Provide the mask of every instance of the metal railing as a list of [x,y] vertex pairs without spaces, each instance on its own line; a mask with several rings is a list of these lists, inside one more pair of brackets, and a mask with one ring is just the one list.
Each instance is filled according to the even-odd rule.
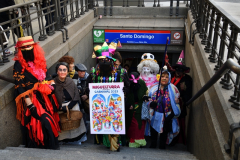
[[[86,12],[89,11],[89,8],[94,9],[92,4],[88,2],[92,0],[34,0],[27,3],[15,5],[0,9],[0,15],[7,16],[6,21],[1,21],[0,26],[2,26],[2,29],[0,29],[0,53],[3,55],[0,55],[0,66],[7,62],[9,62],[8,57],[9,53],[5,53],[11,48],[14,47],[17,41],[17,38],[24,36],[32,36],[34,40],[44,41],[48,36],[52,36],[57,31],[62,31],[63,43],[68,39],[68,32],[65,26],[72,22],[77,18],[78,18]],[[31,7],[32,3],[34,3],[36,7]],[[11,32],[11,39],[9,39]]]
[[[231,58],[240,65],[240,56],[239,52],[240,50],[240,46],[237,40],[240,29],[240,23],[233,18],[212,0],[192,0],[190,6],[193,16],[193,18],[198,19],[196,23],[196,28],[197,28],[196,32],[200,33],[200,38],[202,39],[201,43],[205,46],[205,52],[209,54],[209,61],[216,64],[214,69],[217,71],[229,58]],[[228,101],[232,102],[232,107],[240,110],[240,89],[239,91],[240,83],[240,75],[229,71],[224,76],[221,80],[222,88],[229,90],[234,88],[234,92]],[[189,37],[192,39],[193,37]]]
[[[227,90],[234,89],[233,94],[228,101],[232,103],[231,107],[240,110],[240,53],[240,46],[237,40],[240,29],[240,22],[235,20],[233,17],[220,7],[217,3],[212,0],[191,0],[190,5],[191,10],[194,18],[196,22],[196,29],[194,33],[193,37],[190,37],[190,42],[194,43],[193,39],[196,33],[200,33],[199,36],[202,40],[201,43],[205,46],[204,51],[209,54],[209,61],[216,64],[214,70],[216,70],[215,74],[209,81],[192,99],[186,103],[189,104],[202,94],[223,76],[220,82],[223,88]],[[226,152],[230,154],[232,145],[233,132],[240,128],[240,123],[234,123],[230,125],[228,142],[224,146]],[[234,152],[233,159],[236,160],[238,159],[240,143],[240,137],[236,137],[234,147]]]
[[[149,6],[154,7],[160,7],[160,3],[162,2],[166,2],[169,3],[170,11],[170,16],[173,16],[173,2],[175,1],[176,3],[176,16],[180,15],[179,14],[179,6],[180,0],[99,0],[95,0],[94,3],[96,7],[103,6],[104,8],[104,16],[107,16],[107,10],[108,6],[110,8],[109,15],[112,16],[113,5],[114,6],[131,7],[145,7],[147,3],[148,8]],[[186,6],[189,6],[189,1],[191,0],[183,0],[182,2],[186,3]]]

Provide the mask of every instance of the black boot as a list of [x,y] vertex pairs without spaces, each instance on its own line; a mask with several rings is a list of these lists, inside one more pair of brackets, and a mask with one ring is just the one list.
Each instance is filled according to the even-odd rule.
[[157,143],[158,133],[156,130],[151,127],[150,126],[151,134],[151,144],[149,148],[156,148],[157,147]]

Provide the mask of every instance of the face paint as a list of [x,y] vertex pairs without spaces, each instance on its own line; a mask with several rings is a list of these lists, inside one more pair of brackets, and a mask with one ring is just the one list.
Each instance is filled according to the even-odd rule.
[[60,65],[58,69],[57,73],[59,77],[59,78],[64,79],[65,79],[68,73],[67,67],[63,65]]

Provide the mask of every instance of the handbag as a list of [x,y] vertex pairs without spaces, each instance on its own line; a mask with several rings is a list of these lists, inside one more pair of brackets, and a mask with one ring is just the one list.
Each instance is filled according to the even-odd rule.
[[150,116],[147,104],[147,102],[143,102],[142,105],[141,118],[143,120],[151,119],[150,118]]
[[62,127],[60,127],[62,131],[66,131],[75,129],[79,127],[80,125],[81,120],[83,116],[82,112],[79,110],[79,106],[78,103],[70,110],[69,110],[67,105],[71,102],[69,102],[62,105],[65,106],[66,106],[67,113],[62,112],[61,110],[59,113],[60,120],[61,126]]

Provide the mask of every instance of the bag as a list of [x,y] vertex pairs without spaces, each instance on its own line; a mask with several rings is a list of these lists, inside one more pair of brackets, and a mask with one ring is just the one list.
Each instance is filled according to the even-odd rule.
[[82,112],[79,109],[79,107],[78,102],[69,112],[68,106],[67,106],[70,102],[63,104],[63,106],[67,105],[66,106],[67,113],[61,112],[63,111],[59,112],[60,121],[61,125],[61,130],[64,131],[72,130],[78,128],[80,125],[81,120],[83,116]]
[[164,117],[164,113],[157,112],[155,111],[154,115],[151,120],[151,124],[152,128],[154,128],[158,133],[162,133],[163,131],[163,127]]
[[88,99],[84,101],[83,100],[83,105],[85,113],[89,114],[89,99]]
[[149,110],[148,109],[147,102],[143,102],[142,105],[141,119],[144,120],[150,119]]

